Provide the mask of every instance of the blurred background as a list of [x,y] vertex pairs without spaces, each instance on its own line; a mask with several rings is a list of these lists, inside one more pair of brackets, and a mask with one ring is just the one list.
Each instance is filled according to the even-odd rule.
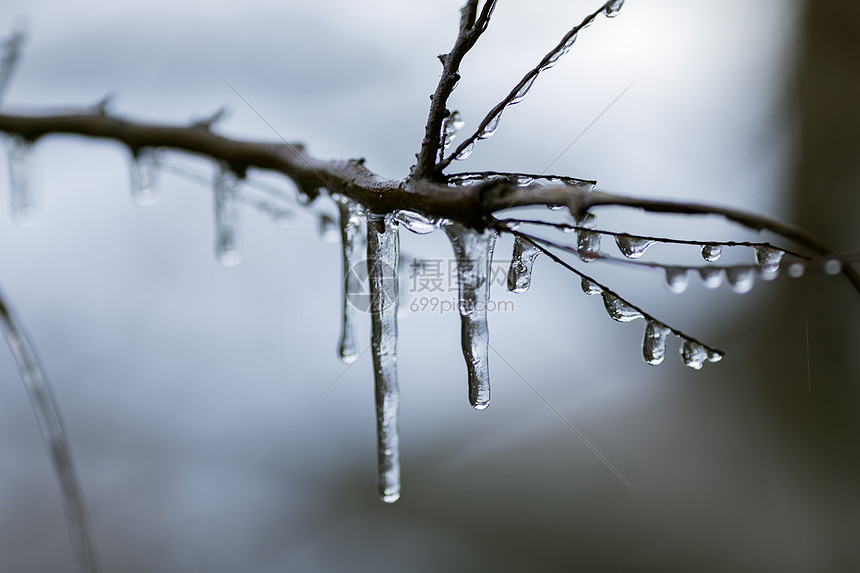
[[[60,402],[105,571],[472,571],[476,570],[847,571],[860,568],[860,519],[858,297],[842,279],[815,275],[758,284],[749,294],[705,290],[695,278],[684,296],[666,292],[661,273],[591,265],[586,270],[664,321],[728,352],[724,360],[697,373],[681,364],[675,339],[662,366],[646,366],[641,357],[642,322],[616,324],[569,272],[539,257],[528,294],[492,293],[514,309],[490,315],[493,404],[482,413],[468,407],[457,314],[407,310],[414,297],[405,274],[399,346],[403,495],[392,507],[377,500],[373,385],[369,353],[347,368],[336,357],[340,307],[340,248],[319,239],[317,213],[335,211],[325,198],[281,228],[251,208],[243,210],[244,263],[229,270],[215,262],[211,188],[165,171],[159,204],[142,210],[129,201],[128,152],[115,144],[58,135],[37,145],[33,179],[42,205],[42,221],[33,229],[16,228],[0,204],[0,284],[33,339]],[[541,172],[572,143],[549,171],[597,180],[602,188],[633,195],[715,203],[772,215],[805,226],[842,251],[860,246],[859,163],[860,7],[856,2],[631,0],[615,20],[597,19],[566,58],[539,79],[527,100],[507,111],[498,132],[455,169]],[[12,112],[92,105],[112,91],[117,114],[155,122],[182,123],[228,106],[232,113],[217,130],[241,138],[277,141],[277,137],[228,83],[288,141],[303,141],[317,158],[366,157],[369,168],[387,177],[405,177],[417,151],[440,65],[456,34],[461,0],[308,3],[251,1],[114,3],[98,1],[5,0],[0,7],[0,28],[28,30],[24,56],[3,106]],[[4,349],[0,364],[0,571],[71,570],[73,560],[55,477],[14,362]],[[488,32],[466,60],[450,107],[462,111],[468,133],[532,65],[598,2],[538,0],[526,3],[501,2]],[[608,209],[597,214],[601,228],[711,240],[770,240],[715,220],[654,217]],[[420,237],[401,231],[404,260],[450,258],[450,248],[441,233]],[[227,485],[337,377],[337,382],[229,489]],[[701,261],[696,250],[653,247],[649,254],[683,264]],[[530,389],[532,385],[636,490],[636,494]],[[211,178],[211,164],[170,154],[168,163]],[[259,173],[256,178],[291,192],[289,182]],[[510,259],[510,238],[497,244],[497,259]],[[369,320],[359,323],[361,348],[369,346]],[[723,255],[751,264],[751,252]]]

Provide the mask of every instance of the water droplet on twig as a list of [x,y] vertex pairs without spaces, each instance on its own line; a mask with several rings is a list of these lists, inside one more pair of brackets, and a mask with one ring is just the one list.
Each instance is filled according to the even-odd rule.
[[730,287],[735,293],[742,294],[749,292],[752,288],[754,284],[754,273],[752,268],[740,266],[741,267],[730,267],[725,269],[726,275]]
[[681,356],[685,365],[696,370],[701,370],[705,360],[709,358],[709,354],[706,348],[702,345],[689,339],[685,339],[681,347]]
[[590,230],[581,229],[577,231],[577,247],[578,253],[583,262],[590,262],[599,258],[600,244],[601,234]]
[[534,262],[541,251],[529,241],[519,236],[515,237],[511,262],[507,278],[507,289],[516,293],[522,293],[527,291],[530,287],[532,271]]
[[606,310],[611,318],[619,322],[629,322],[643,317],[642,313],[631,306],[616,295],[609,291],[603,291],[602,294]]
[[754,248],[756,263],[762,273],[773,273],[777,271],[784,255],[784,251],[765,245],[759,245]]
[[643,341],[643,357],[646,363],[650,365],[657,365],[663,362],[665,354],[668,334],[672,331],[665,325],[655,320],[648,320]]
[[705,288],[710,289],[716,289],[723,283],[723,269],[714,267],[703,267],[699,269],[699,273]]
[[711,243],[703,245],[702,250],[702,256],[706,262],[713,262],[717,261],[720,257],[722,253],[722,245],[721,245]]
[[594,295],[601,294],[604,290],[594,282],[586,277],[582,277],[581,283],[581,287],[584,293],[588,295]]
[[612,18],[617,16],[622,8],[624,0],[611,0],[606,3],[604,10],[606,17]]
[[627,235],[618,235],[614,238],[620,251],[627,259],[637,259],[643,256],[648,248],[655,243],[653,240]]

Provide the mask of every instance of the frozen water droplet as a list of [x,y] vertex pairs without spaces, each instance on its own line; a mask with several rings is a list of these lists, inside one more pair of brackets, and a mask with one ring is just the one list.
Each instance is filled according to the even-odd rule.
[[606,3],[604,10],[604,14],[610,18],[616,17],[619,13],[623,5],[624,0],[611,0]]
[[702,248],[702,256],[706,262],[713,262],[717,261],[720,257],[722,253],[722,245],[714,244],[705,244]]
[[367,219],[367,262],[371,324],[371,343],[374,367],[377,432],[378,481],[378,494],[383,501],[392,502],[399,497],[400,485],[399,429],[398,424],[400,395],[397,377],[397,322],[399,245],[398,224],[392,215],[379,216],[370,214]]
[[475,145],[475,141],[473,141],[454,157],[457,160],[464,160],[468,158],[471,154],[473,150]]
[[489,405],[490,397],[489,372],[489,334],[487,322],[487,307],[490,291],[490,270],[494,245],[497,235],[496,231],[490,229],[480,232],[453,221],[444,227],[452,246],[457,263],[457,270],[459,297],[458,305],[461,318],[461,339],[464,358],[467,366],[469,383],[469,401],[475,409],[484,409]]
[[594,228],[596,224],[596,217],[593,213],[589,212],[583,212],[576,220],[576,224],[581,227],[588,228]]
[[130,166],[131,194],[134,204],[142,207],[154,205],[158,200],[160,193],[158,182],[158,164],[156,152],[152,147],[134,150]]
[[35,226],[40,219],[40,215],[31,184],[31,177],[30,177],[33,142],[16,135],[9,137],[8,142],[10,182],[10,207],[12,219],[19,227],[26,228]]
[[545,70],[554,66],[562,56],[563,56],[568,52],[575,42],[577,38],[577,34],[575,32],[565,43],[560,49],[552,54],[548,60],[547,64],[541,69]]
[[581,287],[584,293],[588,295],[595,295],[603,293],[603,289],[594,282],[586,277],[582,277],[581,283]]
[[777,271],[784,255],[784,251],[764,245],[754,247],[756,262],[761,272],[768,273],[773,273]]
[[678,294],[685,292],[689,282],[688,269],[680,267],[665,267],[665,283],[668,290],[673,293]]
[[315,200],[318,195],[317,189],[307,189],[300,187],[297,190],[297,200],[300,205],[306,206],[311,204]]
[[796,262],[789,265],[787,273],[792,278],[798,278],[802,277],[805,273],[805,267],[803,263]]
[[836,275],[842,272],[842,264],[839,260],[835,259],[830,259],[824,262],[823,268],[824,272],[829,275]]
[[534,262],[541,251],[535,245],[519,236],[514,239],[512,258],[507,278],[507,284],[508,290],[517,293],[522,293],[527,291],[530,287],[532,271]]
[[431,233],[437,229],[437,225],[433,220],[418,213],[401,210],[394,213],[397,220],[408,230],[413,233],[422,235]]
[[595,232],[581,229],[577,233],[577,238],[578,242],[577,247],[579,255],[584,262],[590,262],[599,258],[600,243],[601,235]]
[[504,108],[503,108],[490,118],[486,126],[479,132],[478,137],[480,139],[487,139],[493,135],[496,131],[498,127]]
[[319,233],[322,240],[327,243],[337,243],[340,239],[340,234],[338,226],[332,217],[327,214],[322,214],[319,218]]
[[652,320],[648,320],[643,341],[643,357],[646,363],[650,365],[656,365],[661,364],[665,356],[668,333],[672,332],[667,326],[659,322]]
[[754,284],[754,276],[753,269],[746,267],[730,267],[725,269],[727,279],[731,289],[738,294],[743,294],[749,292],[752,288]]
[[724,355],[722,352],[713,350],[707,350],[707,361],[711,363],[715,363],[719,362],[723,359]]
[[335,194],[333,198],[338,207],[340,234],[342,250],[342,324],[338,353],[343,362],[351,363],[358,357],[358,350],[354,331],[355,315],[357,310],[369,311],[368,292],[362,280],[366,266],[362,266],[364,255],[362,248],[364,239],[361,232],[364,220],[361,205],[343,196]]
[[519,88],[514,97],[510,102],[509,105],[513,105],[518,103],[522,101],[526,96],[534,84],[538,74],[535,74],[526,81],[523,86]]
[[716,289],[723,283],[723,269],[712,267],[704,267],[699,269],[699,273],[701,277],[704,287],[708,289]]
[[619,322],[628,322],[644,317],[640,312],[609,291],[603,291],[602,294],[606,310],[611,318]]
[[706,348],[702,345],[689,339],[685,339],[681,347],[681,356],[685,365],[696,370],[701,370],[705,360],[709,358],[709,354]]
[[520,187],[527,187],[534,182],[534,178],[532,177],[521,175],[517,177],[517,182],[516,184]]
[[565,205],[557,204],[549,204],[548,203],[547,208],[552,211],[557,211],[561,210],[564,206]]
[[637,259],[644,255],[647,249],[654,244],[653,240],[627,235],[617,235],[615,238],[617,246],[622,254],[629,259]]
[[465,123],[461,115],[458,111],[452,111],[450,115],[443,120],[442,127],[443,148],[448,148],[453,140],[456,136],[457,131],[463,127]]
[[216,244],[215,248],[218,261],[225,267],[235,266],[241,262],[242,258],[239,242],[239,211],[236,197],[238,190],[238,176],[225,165],[221,165],[216,177],[214,186],[216,237]]

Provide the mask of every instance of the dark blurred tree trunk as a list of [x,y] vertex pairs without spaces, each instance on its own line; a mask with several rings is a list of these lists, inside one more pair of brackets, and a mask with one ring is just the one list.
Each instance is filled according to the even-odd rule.
[[[768,470],[771,496],[780,516],[774,515],[786,535],[787,550],[818,570],[837,571],[860,570],[860,430],[860,298],[841,280],[813,273],[799,280],[783,279],[760,319],[768,325],[749,350],[756,372],[750,383],[762,421],[762,457]],[[796,136],[791,181],[795,212],[788,218],[815,233],[839,251],[860,247],[860,2],[853,0],[807,0],[799,23],[796,73],[787,93]]]

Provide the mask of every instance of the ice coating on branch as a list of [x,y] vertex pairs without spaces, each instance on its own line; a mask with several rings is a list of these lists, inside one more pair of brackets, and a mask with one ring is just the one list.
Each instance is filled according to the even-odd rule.
[[67,438],[60,412],[52,387],[46,377],[28,337],[11,310],[7,307],[0,294],[0,325],[16,363],[36,416],[43,441],[49,452],[60,487],[67,525],[79,570],[83,573],[97,572],[100,568],[92,537],[91,529],[77,475],[75,471]]
[[221,165],[215,179],[214,190],[215,219],[216,227],[216,239],[215,250],[218,261],[225,267],[235,266],[241,262],[242,258],[239,242],[239,212],[237,200],[238,184],[238,177],[227,165]]
[[600,244],[601,234],[596,232],[584,229],[577,230],[577,247],[578,253],[583,262],[590,262],[599,258]]
[[612,0],[607,2],[604,9],[604,13],[607,17],[612,18],[617,16],[622,8],[624,0]]
[[617,235],[615,238],[617,246],[622,254],[629,259],[637,259],[643,256],[648,248],[655,243],[653,240],[625,235]]
[[730,287],[735,293],[742,294],[749,292],[752,288],[754,284],[754,274],[753,269],[746,267],[730,267],[726,269],[726,276]]
[[158,201],[160,194],[158,182],[158,163],[155,148],[143,148],[134,151],[132,157],[130,165],[131,196],[134,204],[142,207],[154,205]]
[[716,289],[723,283],[723,269],[716,267],[703,267],[698,270],[705,288],[710,289]]
[[331,216],[327,214],[321,214],[319,218],[319,225],[318,227],[320,236],[323,241],[327,243],[335,243],[340,239],[341,235],[339,231],[339,226]]
[[559,50],[554,52],[549,58],[547,64],[541,69],[545,70],[550,68],[554,66],[558,61],[562,57],[569,51],[575,42],[577,38],[577,33],[574,33],[565,43]]
[[456,136],[457,131],[463,127],[465,123],[461,115],[458,111],[452,111],[450,115],[443,120],[442,127],[442,133],[443,149],[447,149],[449,147]]
[[642,313],[637,310],[621,299],[616,295],[608,291],[603,291],[602,294],[606,310],[611,318],[619,322],[629,322],[643,317]]
[[516,236],[514,242],[511,262],[507,278],[507,289],[516,293],[522,293],[527,291],[530,287],[533,265],[535,260],[540,253],[540,249],[529,241],[519,236]]
[[688,339],[685,339],[681,348],[681,356],[685,365],[696,370],[700,370],[702,368],[704,361],[709,358],[709,352],[705,347],[698,343]]
[[402,210],[395,212],[395,216],[402,226],[411,232],[419,235],[428,234],[438,229],[435,221],[418,213]]
[[650,365],[657,365],[663,362],[666,350],[667,338],[671,331],[666,325],[654,320],[648,320],[646,327],[643,342],[643,357],[646,363]]
[[680,294],[686,291],[689,283],[688,269],[681,267],[665,267],[665,283],[668,290],[673,293]]
[[702,248],[702,256],[705,261],[709,262],[713,262],[717,261],[720,257],[722,253],[722,246],[717,244],[705,244]]
[[489,335],[487,321],[487,307],[490,291],[490,269],[497,232],[491,229],[480,232],[453,221],[444,226],[452,246],[457,265],[462,349],[468,372],[469,400],[474,409],[483,410],[489,405],[490,397],[489,372]]
[[478,136],[479,139],[487,139],[493,135],[496,131],[498,127],[504,108],[502,108],[493,115],[489,120],[486,126],[479,131]]
[[363,238],[361,233],[363,220],[362,210],[359,204],[347,198],[335,194],[334,199],[339,209],[339,221],[342,250],[342,325],[338,353],[343,362],[350,363],[354,361],[358,355],[354,330],[355,314],[358,309],[350,300],[350,296],[360,297],[364,293],[359,274],[359,265],[363,258]]
[[400,398],[396,370],[399,241],[398,224],[392,215],[368,215],[367,220],[367,258],[371,321],[371,342],[374,368],[377,427],[378,493],[383,502],[393,503],[400,497],[400,468],[398,415]]
[[595,295],[603,293],[603,289],[593,281],[583,276],[581,282],[581,287],[584,293],[588,295]]
[[16,135],[9,137],[8,142],[10,183],[10,208],[13,221],[20,227],[24,228],[33,227],[38,223],[40,216],[38,207],[36,203],[31,183],[31,167],[33,142]]
[[475,142],[473,141],[468,145],[459,153],[455,157],[456,160],[464,160],[468,158],[471,154],[474,149]]
[[519,88],[513,98],[508,105],[513,105],[521,102],[526,96],[535,83],[538,74],[534,74]]
[[784,251],[765,245],[759,245],[754,248],[755,253],[756,263],[760,270],[761,271],[767,273],[773,273],[777,271],[784,255]]

